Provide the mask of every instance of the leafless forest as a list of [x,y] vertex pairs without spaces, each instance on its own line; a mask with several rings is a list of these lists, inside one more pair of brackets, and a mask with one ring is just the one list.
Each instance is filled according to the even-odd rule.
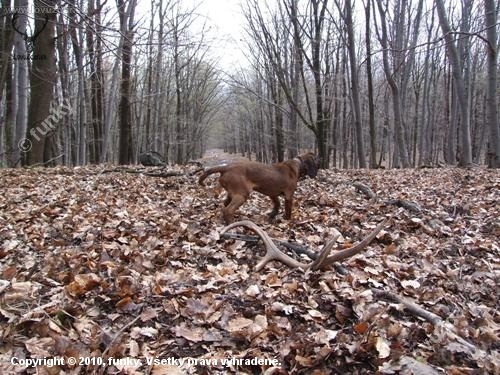
[[319,152],[324,167],[360,168],[483,164],[498,168],[500,161],[498,106],[498,1],[350,0],[289,0],[277,1],[241,0],[245,23],[241,39],[247,60],[232,69],[222,66],[213,50],[218,41],[207,33],[211,21],[186,2],[174,0],[155,0],[148,3],[135,0],[34,0],[1,0],[0,91],[0,165],[10,167],[25,165],[79,165],[103,163],[136,164],[141,153],[150,150],[160,153],[168,163],[183,164],[202,155],[208,147],[218,147],[264,161],[284,160],[307,148]]

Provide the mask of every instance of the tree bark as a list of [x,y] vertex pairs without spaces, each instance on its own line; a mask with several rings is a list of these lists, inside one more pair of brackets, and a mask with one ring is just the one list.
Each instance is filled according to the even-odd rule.
[[367,0],[364,6],[365,10],[365,42],[367,54],[366,61],[367,86],[368,94],[368,114],[370,141],[370,168],[377,168],[376,151],[376,147],[377,143],[376,134],[375,106],[373,82],[373,78],[371,50],[371,38],[370,27],[371,9],[370,0]]
[[486,25],[487,38],[488,42],[486,46],[487,50],[487,85],[486,100],[487,124],[490,131],[490,136],[487,161],[489,167],[494,168],[500,168],[500,126],[498,114],[498,105],[496,93],[497,83],[497,74],[498,64],[497,66],[498,55],[497,32],[498,8],[495,4],[495,0],[484,0],[484,4]]
[[384,9],[381,0],[377,0],[380,17],[381,29],[382,34],[381,35],[380,40],[383,50],[383,66],[385,75],[392,92],[392,96],[394,120],[395,143],[394,148],[395,158],[394,158],[396,168],[400,162],[403,168],[409,167],[409,162],[407,154],[407,146],[403,132],[401,100],[401,93],[400,88],[394,77],[394,73],[391,69],[389,61],[389,47],[386,16],[386,9]]
[[351,0],[345,0],[345,10],[346,14],[345,17],[347,30],[348,42],[347,49],[348,49],[350,65],[351,91],[353,108],[354,124],[356,147],[358,162],[360,168],[366,168],[365,149],[364,150],[363,134],[361,122],[361,109],[360,102],[359,85],[357,61],[355,48],[356,46],[356,42],[354,36],[354,30]]
[[120,116],[119,135],[119,164],[129,164],[133,162],[132,139],[131,110],[130,94],[131,95],[131,68],[133,37],[133,28],[136,0],[130,0],[127,9],[124,8],[126,4],[124,0],[117,0],[120,17],[121,28],[123,31],[123,25],[127,25],[123,41],[122,54],[122,69],[120,91],[121,95],[119,109]]
[[[11,162],[11,166],[21,165],[21,154],[20,152],[22,147],[21,143],[26,134],[28,109],[28,66],[27,59],[17,59],[15,65],[15,79],[14,81],[17,85],[17,106],[15,126],[13,141],[11,146],[13,152]],[[27,54],[25,42],[18,33],[16,33],[15,40],[15,54],[23,56]],[[19,20],[23,19],[21,24],[24,31],[26,30],[27,16],[20,14]],[[18,2],[21,7],[28,6],[28,0],[22,0]]]
[[[28,127],[27,138],[31,143],[31,148],[27,154],[26,164],[29,165],[43,163],[46,140],[52,129],[44,122],[50,116],[50,110],[56,79],[55,47],[54,38],[54,28],[56,17],[55,9],[53,12],[49,13],[35,13],[35,34],[40,31],[40,33],[34,42],[32,70],[30,76],[30,85],[31,89],[30,98],[30,105],[28,115]],[[46,9],[49,8],[55,8],[56,0],[34,0],[34,6]]]
[[102,44],[100,35],[94,39],[94,29],[98,34],[102,32],[101,21],[101,9],[100,0],[97,0],[94,6],[94,0],[88,0],[88,20],[94,20],[92,28],[87,24],[86,35],[89,58],[91,90],[91,121],[93,136],[90,142],[90,163],[97,163],[102,162],[102,157],[104,138],[104,117],[103,104],[104,91],[103,86],[104,78],[102,69]]
[[446,11],[442,0],[435,0],[436,7],[441,28],[443,32],[446,43],[447,54],[450,61],[456,96],[458,102],[460,115],[460,130],[459,130],[461,145],[461,151],[459,157],[459,166],[468,166],[472,164],[472,148],[470,128],[470,120],[466,86],[462,72],[463,61],[461,61],[451,28],[448,21]]
[[[77,123],[77,142],[76,165],[84,165],[86,162],[87,138],[87,119],[86,100],[85,96],[86,90],[86,79],[83,64],[83,55],[81,49],[83,40],[78,33],[81,30],[78,26],[76,18],[76,13],[73,11],[69,11],[69,23],[70,35],[75,59],[77,67],[78,80],[77,81],[78,88],[77,97],[77,110],[76,108],[78,122]],[[68,3],[74,9],[76,9],[75,0],[69,0]]]
[[[0,95],[4,92],[6,81],[12,77],[8,75],[8,68],[11,63],[11,52],[14,40],[14,33],[11,26],[12,19],[12,15],[10,12],[6,12],[0,19],[0,27],[3,32],[0,38],[0,80]],[[2,9],[10,9],[12,8],[10,0],[2,0]]]

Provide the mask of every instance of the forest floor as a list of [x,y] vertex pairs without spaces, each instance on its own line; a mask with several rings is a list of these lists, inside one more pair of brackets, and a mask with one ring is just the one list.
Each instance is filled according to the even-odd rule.
[[[213,177],[206,180],[207,187],[198,186],[194,166],[171,168],[180,175],[161,177],[110,166],[72,168],[0,169],[0,374],[276,374],[500,374],[500,250],[500,171],[483,169],[321,170],[316,179],[300,180],[291,222],[278,217],[271,225],[265,218],[271,207],[270,199],[256,193],[240,208],[238,219],[250,219],[263,228],[272,238],[297,242],[317,252],[339,230],[338,250],[354,245],[386,218],[385,227],[364,251],[344,261],[340,267],[317,271],[293,269],[273,260],[258,273],[254,267],[264,252],[264,245],[220,237],[223,194]],[[203,163],[212,164],[220,161],[210,154]],[[368,197],[359,187],[368,187],[376,196]],[[242,228],[230,231],[252,234]]]

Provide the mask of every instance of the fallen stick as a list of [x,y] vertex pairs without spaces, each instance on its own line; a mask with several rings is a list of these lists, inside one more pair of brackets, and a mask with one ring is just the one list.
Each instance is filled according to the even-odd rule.
[[357,190],[363,193],[367,198],[372,199],[377,199],[377,195],[372,191],[372,189],[360,182],[356,181],[351,184],[357,189],[355,190]]
[[469,350],[469,354],[473,354],[473,352],[481,357],[485,357],[490,356],[484,350],[480,349],[473,344],[461,337],[452,324],[444,320],[439,316],[425,309],[414,302],[388,291],[372,288],[371,290],[374,296],[383,299],[399,303],[403,305],[409,312],[430,322],[432,325],[448,334],[450,338],[457,341]]

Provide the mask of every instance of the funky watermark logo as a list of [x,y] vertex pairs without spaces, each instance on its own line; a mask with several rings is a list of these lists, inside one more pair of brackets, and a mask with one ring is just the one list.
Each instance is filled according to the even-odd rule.
[[[50,110],[51,114],[38,126],[30,129],[29,133],[32,140],[40,141],[42,136],[44,136],[50,131],[54,130],[63,117],[74,112],[74,107],[72,107],[69,99],[64,99],[60,105],[54,108],[53,105]],[[19,141],[18,146],[19,150],[23,152],[27,152],[31,150],[32,146],[32,142],[29,138],[24,138]]]

